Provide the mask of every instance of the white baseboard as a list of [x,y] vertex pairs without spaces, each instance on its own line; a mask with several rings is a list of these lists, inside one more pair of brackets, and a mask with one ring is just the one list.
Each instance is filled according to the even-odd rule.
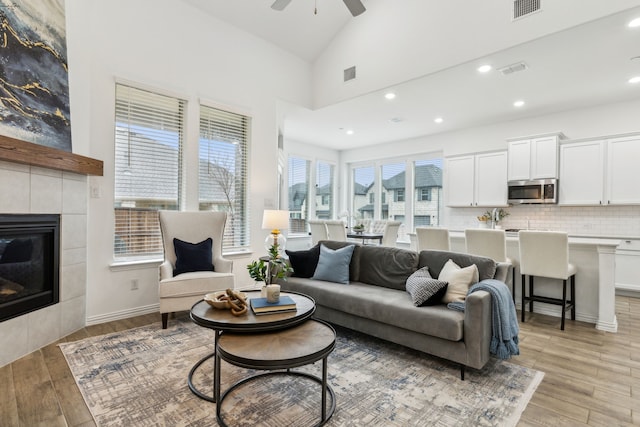
[[[534,302],[534,313],[538,313],[551,316],[561,318],[561,309],[559,306],[537,302]],[[576,320],[588,323],[594,324],[598,324],[598,318],[594,316],[585,314],[578,311],[576,311]],[[521,309],[521,304],[517,302],[516,307],[517,309]],[[566,319],[570,319],[570,312],[567,312]],[[527,306],[526,313],[529,313]],[[526,305],[528,306],[528,302]]]
[[154,313],[159,313],[159,304],[150,304],[152,305],[143,306],[125,310],[104,314],[93,316],[88,317],[86,323],[87,326],[92,325],[118,320],[120,320],[145,314]]

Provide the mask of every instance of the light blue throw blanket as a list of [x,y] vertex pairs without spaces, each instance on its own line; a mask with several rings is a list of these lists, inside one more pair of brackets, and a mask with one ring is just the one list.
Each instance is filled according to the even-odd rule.
[[[501,359],[508,359],[512,356],[521,354],[519,353],[518,338],[519,328],[516,311],[509,288],[505,283],[494,279],[486,279],[470,287],[467,295],[480,290],[487,291],[492,296],[492,335],[490,347],[490,353]],[[454,302],[448,304],[448,308],[460,311],[464,311],[465,307],[465,302]]]

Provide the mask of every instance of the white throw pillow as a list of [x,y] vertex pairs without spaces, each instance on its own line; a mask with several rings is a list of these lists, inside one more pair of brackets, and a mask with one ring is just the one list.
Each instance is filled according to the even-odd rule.
[[473,284],[479,282],[479,273],[476,265],[474,264],[464,268],[460,268],[456,263],[449,259],[445,264],[440,273],[438,280],[448,282],[448,288],[442,300],[445,303],[455,302],[459,301],[461,302],[465,300],[469,287]]

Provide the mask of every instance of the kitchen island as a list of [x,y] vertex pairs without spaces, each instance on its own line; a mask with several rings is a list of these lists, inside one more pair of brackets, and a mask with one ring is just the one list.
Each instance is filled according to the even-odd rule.
[[[595,324],[596,328],[603,331],[616,332],[618,327],[615,311],[615,262],[616,248],[625,239],[619,238],[588,236],[575,236],[569,235],[569,259],[578,269],[576,276],[576,320]],[[520,308],[521,294],[521,278],[518,266],[519,262],[519,249],[517,233],[507,233],[507,256],[513,260],[516,265],[514,274],[516,293],[515,298],[517,308]],[[540,294],[560,298],[562,294],[562,287],[560,281],[536,277],[536,288]],[[466,252],[464,230],[459,230],[450,229],[451,250],[455,252]],[[534,312],[560,317],[561,313],[561,307],[543,303],[534,303]],[[409,233],[412,249],[416,249],[415,233]]]

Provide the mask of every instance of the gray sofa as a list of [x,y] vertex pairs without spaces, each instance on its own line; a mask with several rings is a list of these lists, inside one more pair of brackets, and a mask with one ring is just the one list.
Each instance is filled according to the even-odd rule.
[[[466,300],[466,308],[464,312],[448,309],[445,304],[415,307],[405,288],[406,279],[418,269],[428,265],[431,276],[437,278],[446,261],[451,259],[462,268],[475,263],[478,267],[480,280],[493,278],[505,282],[508,266],[498,264],[487,258],[452,252],[426,250],[419,253],[405,249],[377,246],[365,246],[356,244],[349,267],[349,285],[298,277],[292,277],[280,282],[283,290],[300,292],[310,296],[317,302],[316,317],[338,325],[396,343],[458,363],[461,367],[461,378],[464,379],[465,367],[482,368],[490,358],[489,349],[491,337],[491,298],[489,293],[481,291],[470,294]],[[337,249],[353,243],[329,241],[319,242],[332,249]]]

